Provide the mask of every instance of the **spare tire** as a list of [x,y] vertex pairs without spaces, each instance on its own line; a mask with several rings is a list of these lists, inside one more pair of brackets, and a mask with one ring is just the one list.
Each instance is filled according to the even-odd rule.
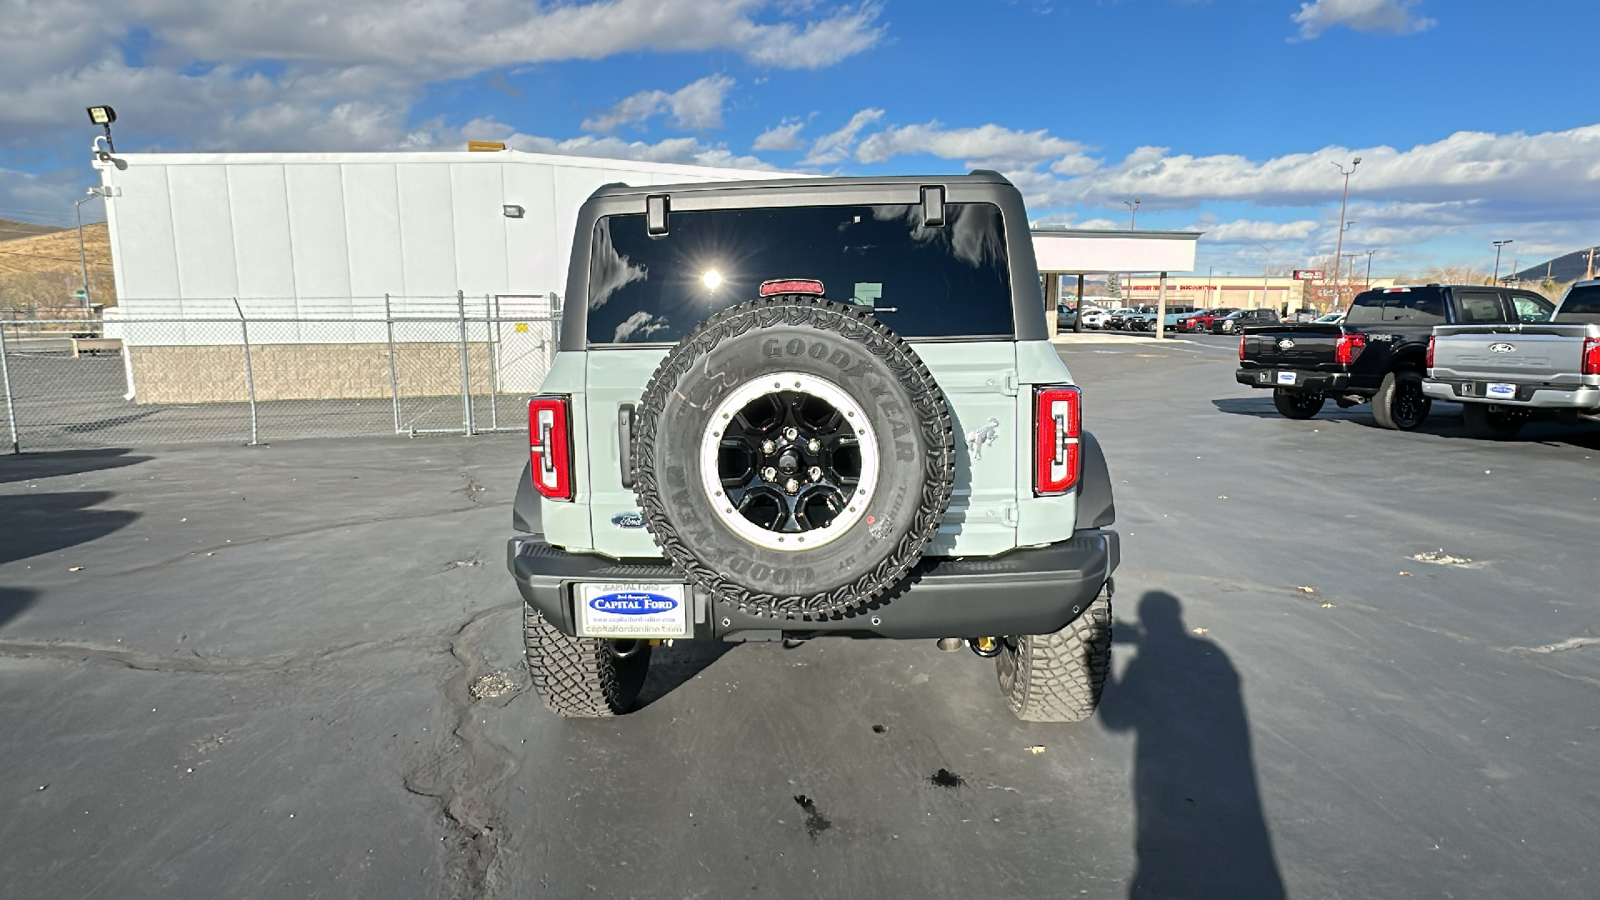
[[953,486],[955,451],[950,412],[942,391],[912,348],[884,324],[856,310],[819,298],[784,294],[734,306],[708,318],[670,351],[652,376],[641,401],[633,449],[635,490],[647,527],[667,558],[717,598],[755,615],[804,620],[830,617],[861,609],[897,583],[921,557],[947,512]]

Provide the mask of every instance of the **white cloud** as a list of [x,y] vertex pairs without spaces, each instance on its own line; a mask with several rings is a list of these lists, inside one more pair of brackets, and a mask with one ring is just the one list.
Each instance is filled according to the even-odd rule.
[[772,170],[773,166],[755,157],[734,154],[721,144],[711,144],[692,137],[669,138],[657,142],[629,141],[610,136],[582,135],[568,140],[520,133],[510,126],[491,119],[476,119],[456,130],[434,122],[435,130],[413,133],[410,138],[417,149],[460,148],[469,138],[503,141],[512,149],[528,152],[763,170]]
[[1230,222],[1192,225],[1190,229],[1205,231],[1205,241],[1221,244],[1247,244],[1255,242],[1268,243],[1278,241],[1303,241],[1318,230],[1320,224],[1313,220],[1301,220],[1281,222],[1239,219]]
[[699,79],[674,92],[656,90],[639,92],[620,101],[604,114],[584,121],[581,127],[594,132],[609,133],[624,125],[642,123],[656,116],[670,113],[672,127],[687,131],[705,131],[722,127],[722,108],[727,92],[737,83],[731,78],[719,74]]
[[1302,3],[1299,11],[1292,16],[1292,20],[1299,25],[1299,40],[1313,40],[1330,28],[1343,26],[1360,32],[1403,34],[1420,32],[1437,24],[1434,19],[1416,15],[1413,11],[1419,4],[1419,0],[1315,0],[1309,3]]
[[1053,206],[1076,204],[1111,207],[1126,197],[1142,197],[1145,208],[1192,208],[1204,202],[1237,200],[1272,206],[1313,206],[1336,200],[1343,183],[1333,165],[1358,156],[1364,160],[1349,182],[1353,198],[1445,204],[1470,200],[1484,209],[1536,208],[1543,217],[1591,217],[1600,200],[1600,124],[1539,134],[1459,132],[1439,141],[1403,150],[1383,146],[1361,149],[1329,147],[1317,152],[1291,154],[1258,162],[1236,155],[1195,156],[1171,153],[1166,148],[1138,147],[1120,163],[1037,187],[1040,201]]
[[818,138],[813,144],[809,153],[801,162],[805,165],[830,165],[845,161],[849,156],[860,132],[867,126],[881,119],[885,113],[884,109],[868,108],[856,112],[843,128]]
[[794,151],[804,148],[804,143],[798,135],[804,126],[804,122],[796,121],[772,127],[757,136],[752,145],[753,150],[782,151]]
[[[426,84],[499,69],[567,59],[597,59],[623,53],[731,50],[762,66],[815,69],[867,49],[883,37],[875,4],[840,7],[785,0],[580,0],[539,4],[520,0],[350,0],[330,5],[318,0],[262,0],[244,5],[187,0],[154,0],[108,5],[98,0],[56,0],[50,3],[7,3],[0,35],[0,144],[32,148],[83,123],[65,113],[93,101],[121,106],[125,128],[188,149],[251,145],[228,129],[255,109],[277,105],[279,118],[296,109],[304,119],[336,109],[388,108],[405,119]],[[673,113],[687,129],[718,121],[722,102],[712,83],[680,99]],[[145,66],[126,63],[122,44],[140,44]],[[293,135],[265,136],[274,147],[293,140]],[[357,139],[365,126],[351,119]]]
[[971,166],[1004,168],[1028,168],[1044,161],[1068,156],[1082,158],[1083,145],[1050,136],[1043,130],[1029,132],[1015,131],[991,123],[976,127],[947,129],[936,121],[924,124],[894,127],[877,132],[862,140],[855,153],[856,160],[865,163],[883,163],[897,156],[926,154],[945,159],[961,159]]

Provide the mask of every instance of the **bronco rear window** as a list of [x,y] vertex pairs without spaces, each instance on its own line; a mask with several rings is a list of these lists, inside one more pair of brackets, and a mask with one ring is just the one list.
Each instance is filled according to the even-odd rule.
[[993,203],[945,204],[945,226],[925,227],[921,205],[825,206],[671,212],[667,235],[650,237],[643,214],[613,215],[597,221],[591,257],[587,334],[590,344],[674,343],[714,312],[758,298],[761,282],[777,279],[821,280],[827,299],[864,308],[906,338],[1010,338],[1014,335],[1011,289],[1002,214]]

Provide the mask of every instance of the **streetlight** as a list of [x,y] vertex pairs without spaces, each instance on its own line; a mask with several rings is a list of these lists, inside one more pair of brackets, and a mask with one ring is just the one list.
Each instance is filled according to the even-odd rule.
[[1496,250],[1496,257],[1494,273],[1492,284],[1498,285],[1499,281],[1498,276],[1498,269],[1503,245],[1515,242],[1511,239],[1505,240],[1498,240],[1492,242]]
[[1142,201],[1138,197],[1131,202],[1127,201],[1123,201],[1123,205],[1127,206],[1130,210],[1130,231],[1135,230],[1136,215],[1137,209]]
[[75,210],[77,222],[78,240],[80,252],[80,261],[85,310],[89,309],[91,304],[87,274],[86,258],[83,234],[83,225],[81,215],[81,204],[97,197],[105,197],[104,189],[91,187],[87,191],[87,196],[75,201]]
[[1371,268],[1372,258],[1376,250],[1366,250],[1367,260],[1367,267],[1365,283],[1365,288],[1370,290],[1371,286]]
[[1212,308],[1215,301],[1215,292],[1212,283],[1212,274],[1216,267],[1214,266],[1208,266],[1206,300],[1207,308]]
[[1266,253],[1266,259],[1263,271],[1263,290],[1262,303],[1265,304],[1267,300],[1269,285],[1271,257],[1274,249],[1262,243],[1251,239],[1247,239],[1251,243],[1263,249]]
[[1347,206],[1349,178],[1361,161],[1361,157],[1355,157],[1347,171],[1339,162],[1329,162],[1337,167],[1344,178],[1344,186],[1341,204],[1340,228],[1336,250],[1334,271],[1333,299],[1336,306],[1340,304],[1338,277],[1338,267],[1342,252],[1342,239],[1346,229],[1345,218]]

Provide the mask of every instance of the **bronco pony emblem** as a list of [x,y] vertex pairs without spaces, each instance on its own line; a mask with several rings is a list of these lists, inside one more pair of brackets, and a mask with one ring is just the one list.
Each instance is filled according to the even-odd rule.
[[998,435],[999,421],[991,416],[985,426],[970,432],[966,436],[966,443],[973,458],[982,459],[982,447],[996,443]]

